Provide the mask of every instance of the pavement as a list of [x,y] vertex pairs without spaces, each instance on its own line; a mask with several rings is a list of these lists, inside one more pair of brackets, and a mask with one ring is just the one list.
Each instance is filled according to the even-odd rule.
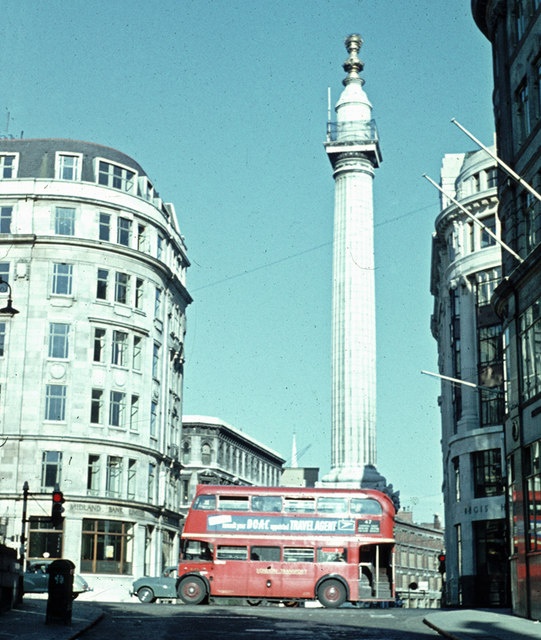
[[75,600],[72,605],[71,625],[58,622],[46,624],[46,616],[47,602],[46,598],[33,598],[25,595],[22,603],[17,605],[14,609],[0,613],[0,640],[74,640],[83,636],[86,631],[99,623],[104,614],[100,603],[82,602]]
[[[541,623],[512,615],[511,611],[506,609],[450,609],[448,610],[425,610],[424,623],[445,638],[452,640],[518,640],[541,639]],[[82,601],[78,599],[73,602],[71,624],[53,623],[45,624],[47,602],[45,598],[33,598],[25,596],[23,603],[11,610],[0,613],[0,640],[74,640],[83,636],[85,632],[99,623],[104,614],[99,602]]]
[[536,621],[514,616],[509,609],[446,609],[442,610],[428,610],[424,617],[424,623],[442,636],[451,640],[467,640],[471,639],[486,640],[518,640],[541,639],[541,624],[537,619]]

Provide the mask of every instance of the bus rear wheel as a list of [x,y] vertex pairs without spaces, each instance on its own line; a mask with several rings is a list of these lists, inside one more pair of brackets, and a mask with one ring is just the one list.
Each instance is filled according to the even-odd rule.
[[204,581],[200,578],[196,576],[189,576],[183,579],[182,579],[178,587],[177,592],[178,597],[186,604],[196,605],[202,603],[207,597],[207,592]]
[[324,607],[331,608],[336,608],[341,606],[346,600],[347,595],[345,587],[341,582],[335,579],[327,579],[317,588],[317,598]]

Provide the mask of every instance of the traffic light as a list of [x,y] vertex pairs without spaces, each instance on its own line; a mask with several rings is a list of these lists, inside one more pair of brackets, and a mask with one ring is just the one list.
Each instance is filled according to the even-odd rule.
[[63,504],[65,501],[62,491],[56,486],[52,494],[52,503],[51,520],[54,527],[58,528],[62,526],[64,518],[63,513],[64,511]]
[[443,552],[438,555],[438,559],[439,565],[438,570],[440,574],[444,574],[446,570],[446,556]]

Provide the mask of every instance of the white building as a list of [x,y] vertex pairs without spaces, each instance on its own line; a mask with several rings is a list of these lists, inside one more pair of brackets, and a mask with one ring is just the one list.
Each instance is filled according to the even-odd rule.
[[[432,252],[431,291],[434,297],[432,332],[438,344],[439,374],[463,381],[465,385],[442,379],[440,402],[441,409],[445,518],[446,577],[444,603],[453,606],[507,606],[505,480],[503,421],[503,358],[501,322],[490,305],[491,296],[501,277],[501,248],[486,229],[490,229],[499,239],[500,225],[497,216],[496,169],[494,160],[484,151],[444,155],[441,173],[441,187],[449,197],[442,195],[440,213],[436,220]],[[466,208],[484,227],[475,223],[450,198]]]
[[[127,586],[135,575],[159,571],[162,566],[176,561],[180,523],[180,461],[185,311],[191,300],[184,282],[189,263],[173,205],[163,203],[143,169],[131,158],[113,149],[90,143],[58,139],[28,140],[0,140],[0,277],[8,284],[18,315],[0,315],[0,515],[5,541],[18,548],[22,531],[23,485],[28,482],[26,557],[69,557],[97,591],[107,577]],[[58,483],[66,499],[63,525],[55,529],[51,523],[51,492]],[[10,291],[0,294],[2,307]]]

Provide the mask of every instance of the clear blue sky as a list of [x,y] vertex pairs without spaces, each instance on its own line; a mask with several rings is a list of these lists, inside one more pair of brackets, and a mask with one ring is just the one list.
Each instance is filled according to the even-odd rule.
[[165,200],[174,203],[192,264],[187,285],[195,301],[188,309],[184,413],[217,416],[290,458],[293,432],[297,434],[298,450],[310,446],[299,463],[330,470],[331,275],[333,180],[324,149],[328,86],[335,103],[342,88],[345,36],[357,32],[362,35],[365,89],[373,104],[384,158],[375,180],[375,218],[378,378],[378,468],[401,493],[403,506],[413,508],[415,520],[426,520],[441,509],[439,381],[420,374],[421,369],[436,371],[436,344],[430,333],[431,297],[429,291],[431,236],[438,211],[438,192],[421,177],[425,172],[438,181],[442,154],[471,150],[473,143],[449,122],[453,116],[485,142],[492,143],[493,121],[491,105],[492,76],[489,45],[472,21],[469,0],[163,0],[154,3],[140,0],[3,1],[1,25],[0,132],[32,137],[63,137],[105,143],[130,155],[144,167]]

